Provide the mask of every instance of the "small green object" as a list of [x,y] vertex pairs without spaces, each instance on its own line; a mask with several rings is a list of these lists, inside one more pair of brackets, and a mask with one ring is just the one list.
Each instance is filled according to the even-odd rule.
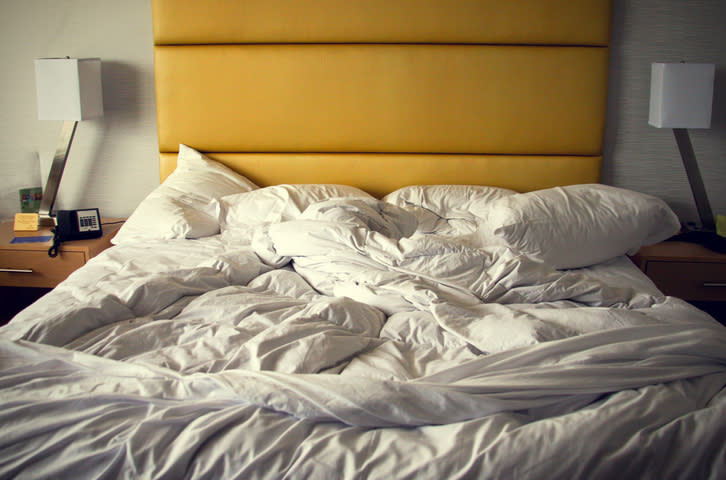
[[717,234],[723,237],[726,237],[726,215],[719,215],[721,214],[717,215],[717,223],[716,221]]
[[20,211],[22,213],[38,213],[42,197],[42,188],[38,187],[31,188],[19,189]]

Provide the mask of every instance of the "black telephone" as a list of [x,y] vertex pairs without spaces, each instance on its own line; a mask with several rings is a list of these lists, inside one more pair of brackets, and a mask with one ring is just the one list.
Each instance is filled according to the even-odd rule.
[[56,212],[56,227],[52,230],[54,234],[53,244],[48,252],[49,256],[53,257],[57,256],[59,244],[68,241],[97,238],[102,237],[102,231],[100,215],[98,208],[90,208],[92,209],[74,210],[60,210]]

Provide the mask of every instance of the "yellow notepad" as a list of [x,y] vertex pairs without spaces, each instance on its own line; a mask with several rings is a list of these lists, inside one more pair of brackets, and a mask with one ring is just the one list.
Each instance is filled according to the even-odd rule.
[[39,215],[36,213],[16,213],[15,216],[14,227],[14,231],[38,231],[38,225]]

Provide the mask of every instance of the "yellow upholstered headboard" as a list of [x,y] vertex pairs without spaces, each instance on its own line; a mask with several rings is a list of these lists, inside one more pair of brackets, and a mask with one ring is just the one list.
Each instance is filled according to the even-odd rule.
[[525,191],[558,185],[599,181],[606,111],[610,0],[602,0],[360,0],[153,0],[157,107],[162,180],[173,170],[179,143],[187,144],[236,169],[261,186],[282,183],[338,183],[356,186],[380,196],[402,186],[413,184],[485,184]]

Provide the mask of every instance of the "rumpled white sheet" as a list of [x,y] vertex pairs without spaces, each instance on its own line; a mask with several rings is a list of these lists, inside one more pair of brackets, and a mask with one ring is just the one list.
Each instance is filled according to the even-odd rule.
[[147,476],[156,478],[285,476],[301,478],[490,476],[513,478],[695,475],[716,478],[725,472],[726,330],[704,313],[635,281],[623,287],[612,271],[627,271],[627,258],[591,270],[559,272],[503,249],[476,249],[443,238],[413,235],[406,213],[365,199],[315,204],[299,220],[265,226],[246,238],[220,236],[203,239],[113,247],[102,254],[0,330],[0,425],[0,477],[63,476],[83,466],[91,477]]

